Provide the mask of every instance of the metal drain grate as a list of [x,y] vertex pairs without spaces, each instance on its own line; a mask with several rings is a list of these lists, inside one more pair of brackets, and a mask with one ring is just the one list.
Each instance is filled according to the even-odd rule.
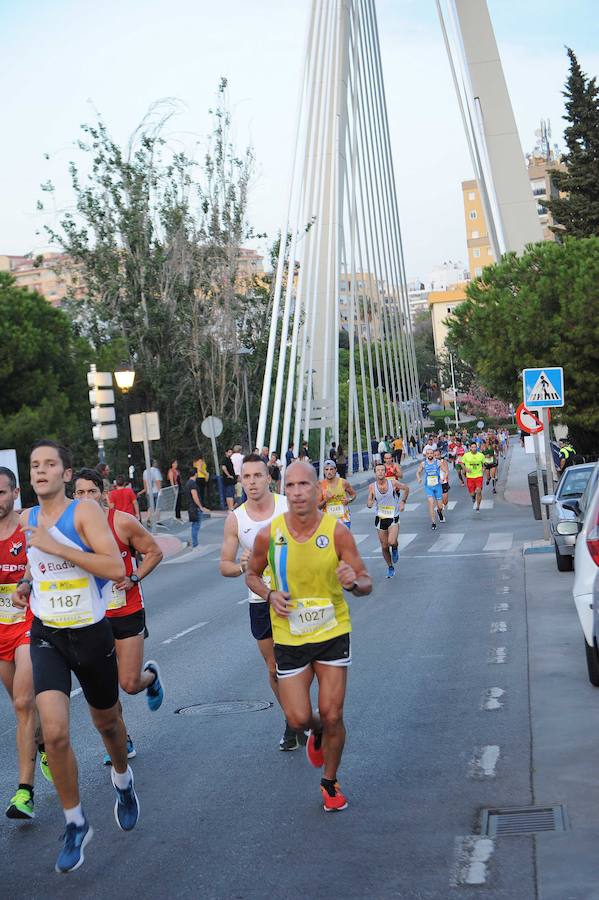
[[214,717],[240,713],[260,711],[268,709],[273,706],[273,702],[262,700],[256,701],[237,701],[206,703],[196,704],[176,709],[174,713],[184,716],[193,716]]
[[483,835],[494,837],[554,831],[563,831],[567,830],[566,810],[562,804],[544,806],[493,808],[483,810],[481,831]]

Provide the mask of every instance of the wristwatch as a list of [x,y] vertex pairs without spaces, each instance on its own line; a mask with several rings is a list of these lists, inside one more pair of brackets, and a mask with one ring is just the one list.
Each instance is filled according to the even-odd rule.
[[132,574],[129,576],[129,580],[135,585],[139,584],[140,580],[141,580],[137,574]]
[[355,579],[351,587],[349,588],[344,588],[346,591],[351,592],[352,592],[358,588],[358,581],[356,580]]

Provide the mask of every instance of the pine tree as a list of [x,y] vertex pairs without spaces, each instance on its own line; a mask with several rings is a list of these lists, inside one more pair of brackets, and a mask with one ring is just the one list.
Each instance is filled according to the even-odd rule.
[[563,134],[569,151],[562,157],[568,171],[554,173],[552,180],[555,188],[566,195],[546,202],[557,224],[552,230],[561,235],[565,234],[579,238],[599,234],[599,90],[595,78],[589,79],[582,70],[573,49],[567,48],[570,64],[570,71],[563,94],[566,98],[566,114],[563,118],[570,123]]

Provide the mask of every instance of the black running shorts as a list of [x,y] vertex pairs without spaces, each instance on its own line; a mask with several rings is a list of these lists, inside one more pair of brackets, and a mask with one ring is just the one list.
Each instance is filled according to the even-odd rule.
[[350,634],[346,633],[330,640],[322,642],[302,644],[298,646],[275,644],[274,649],[278,677],[287,677],[299,674],[315,662],[340,667],[345,667],[351,665],[351,651]]
[[35,696],[46,691],[57,690],[69,696],[71,691],[71,672],[76,675],[88,703],[91,707],[101,710],[110,708],[117,703],[119,690],[117,662],[112,629],[107,617],[95,624],[81,628],[50,628],[34,617],[31,632],[31,641],[30,645]]
[[272,631],[270,615],[270,606],[266,601],[260,602],[250,602],[249,607],[251,630],[254,639],[258,641],[268,639],[272,639]]
[[149,635],[145,621],[145,611],[143,608],[125,616],[107,616],[107,619],[111,626],[115,640],[121,640],[141,635],[146,639]]
[[386,531],[393,525],[399,524],[399,516],[397,516],[392,519],[386,519],[388,518],[381,519],[378,515],[375,518],[375,527],[380,530]]

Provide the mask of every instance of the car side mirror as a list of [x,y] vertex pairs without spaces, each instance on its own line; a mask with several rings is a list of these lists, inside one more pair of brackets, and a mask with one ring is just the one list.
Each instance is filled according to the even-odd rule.
[[579,534],[582,528],[582,524],[576,521],[561,521],[556,526],[556,532],[561,535],[575,535]]
[[550,494],[552,495],[546,495],[542,496],[540,502],[544,505],[549,506],[554,504],[556,499],[554,494]]
[[570,510],[576,514],[579,514],[580,510],[580,506],[577,499],[576,500],[568,501],[563,502],[562,506],[566,509]]

